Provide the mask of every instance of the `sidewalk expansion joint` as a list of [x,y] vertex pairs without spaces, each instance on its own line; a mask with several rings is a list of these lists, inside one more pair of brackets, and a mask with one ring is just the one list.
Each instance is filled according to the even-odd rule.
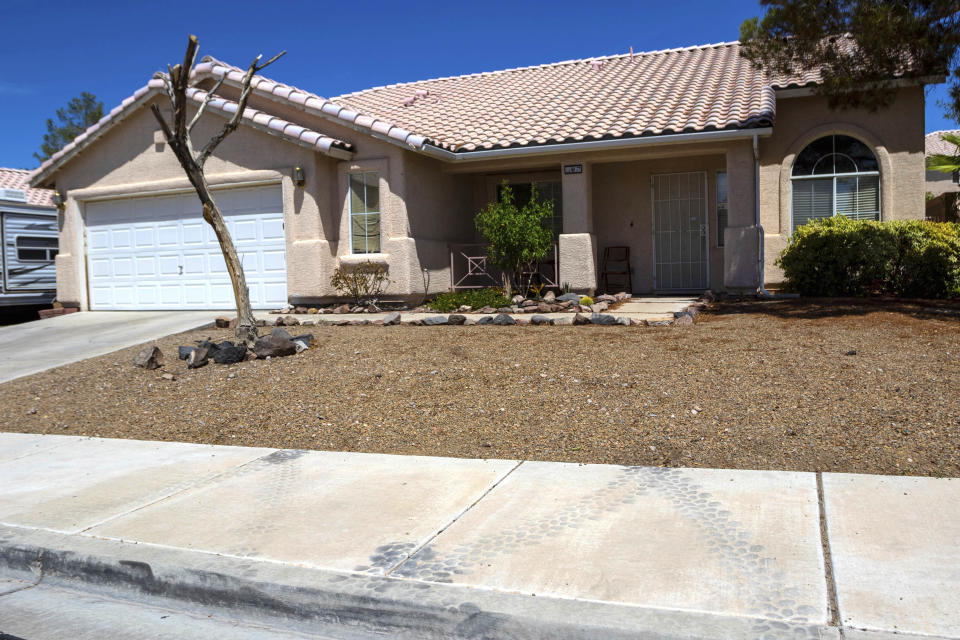
[[829,539],[822,473],[818,471],[816,475],[821,541],[824,563],[824,574],[827,590],[829,614],[828,624],[838,629],[841,639],[846,638],[841,621],[836,584]]
[[516,465],[499,478],[484,491],[482,495],[469,505],[420,545],[409,552],[404,558],[384,572],[385,577],[391,576],[391,574],[432,542],[440,535],[472,509],[504,481],[526,461],[520,460]]
[[214,482],[222,476],[232,473],[249,465],[257,462],[270,455],[280,450],[275,448],[271,452],[223,470],[209,476],[201,478],[185,486],[175,490],[170,493],[121,513],[115,514],[75,532],[75,535],[84,535],[92,529],[119,518],[126,516],[157,504],[188,491],[208,483]]

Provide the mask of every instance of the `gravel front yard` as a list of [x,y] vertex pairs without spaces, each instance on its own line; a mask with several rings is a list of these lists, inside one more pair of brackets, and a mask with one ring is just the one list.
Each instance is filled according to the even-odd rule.
[[960,476],[960,312],[941,313],[928,307],[890,302],[776,301],[717,304],[692,326],[658,328],[588,327],[295,327],[315,334],[319,345],[297,356],[188,371],[176,357],[176,346],[201,338],[230,339],[230,330],[196,331],[159,341],[175,382],[129,364],[136,347],[0,385],[0,429],[14,431],[277,447],[601,463]]

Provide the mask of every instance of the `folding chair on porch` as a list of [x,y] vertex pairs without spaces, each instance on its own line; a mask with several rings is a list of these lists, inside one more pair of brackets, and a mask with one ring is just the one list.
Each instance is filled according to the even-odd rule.
[[612,275],[615,286],[619,282],[622,286],[621,290],[632,294],[632,281],[630,263],[630,248],[626,246],[610,246],[604,248],[601,272],[601,284],[603,293],[611,293],[610,282]]

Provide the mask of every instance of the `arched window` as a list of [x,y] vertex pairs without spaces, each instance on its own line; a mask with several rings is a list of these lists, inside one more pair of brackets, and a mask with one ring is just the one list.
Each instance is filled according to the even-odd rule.
[[877,159],[868,146],[854,138],[842,135],[831,135],[817,139],[806,147],[795,159],[792,171],[792,225],[794,229],[814,219],[843,215],[856,219],[878,220],[880,211],[880,177]]

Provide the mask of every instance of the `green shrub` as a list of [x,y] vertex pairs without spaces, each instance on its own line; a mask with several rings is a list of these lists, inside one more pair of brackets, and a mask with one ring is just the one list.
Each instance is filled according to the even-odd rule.
[[580,306],[590,306],[594,304],[594,300],[591,297],[587,296],[582,296],[579,302]]
[[882,294],[912,297],[955,297],[960,295],[960,224],[917,221],[896,221],[892,222],[858,221],[839,216],[810,222],[796,230],[776,263],[784,270],[789,290],[811,296],[858,296]]
[[426,303],[426,307],[439,312],[448,313],[457,310],[460,306],[467,305],[474,309],[478,309],[487,306],[496,308],[510,306],[512,301],[503,295],[503,291],[498,288],[487,288],[485,289],[473,289],[455,292],[448,292],[440,295]]

